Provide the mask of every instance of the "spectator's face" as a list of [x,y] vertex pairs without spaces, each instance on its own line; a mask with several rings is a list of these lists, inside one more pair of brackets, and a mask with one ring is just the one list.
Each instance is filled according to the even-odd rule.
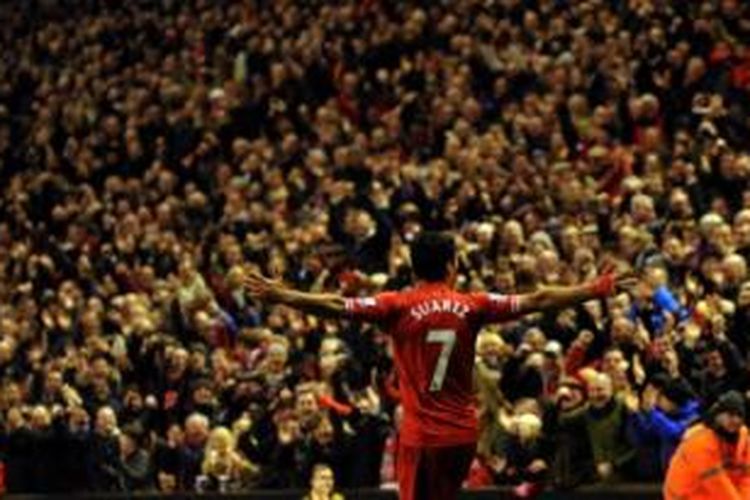
[[744,309],[750,306],[750,282],[745,282],[740,286],[738,298],[737,302],[739,307]]
[[201,351],[194,351],[190,356],[190,364],[191,370],[195,373],[199,373],[205,370],[206,366],[206,358],[205,354]]
[[269,350],[267,357],[267,368],[273,373],[282,373],[287,363],[288,355],[286,348],[280,345],[276,345]]
[[7,340],[0,341],[0,365],[3,365],[11,361],[15,353],[14,343],[6,339]]
[[311,481],[312,492],[313,492],[316,498],[327,498],[332,494],[334,486],[334,478],[333,471],[327,467],[316,468]]
[[363,210],[352,210],[347,215],[345,223],[348,232],[356,238],[367,238],[375,229],[375,222],[369,213]]
[[611,350],[605,354],[603,361],[602,368],[604,372],[610,373],[614,373],[621,372],[626,364],[622,351],[618,350]]
[[734,413],[722,412],[716,416],[716,422],[722,429],[728,433],[733,434],[737,434],[740,430],[744,423],[742,417]]
[[504,245],[511,250],[517,250],[524,242],[524,237],[522,227],[516,222],[510,222],[505,225],[503,231],[502,240]]
[[179,266],[179,274],[181,279],[184,284],[190,284],[196,276],[196,271],[195,267],[192,262],[189,258],[183,258]]
[[0,335],[4,338],[17,338],[20,334],[20,328],[17,322],[9,318],[3,318],[0,322]]
[[559,259],[556,252],[549,250],[544,250],[539,256],[537,260],[538,270],[539,274],[543,277],[548,277],[554,275],[558,272],[560,264]]
[[585,398],[583,391],[579,388],[575,387],[564,386],[558,389],[556,396],[561,410],[566,410],[576,408],[582,404]]
[[743,217],[739,222],[735,223],[734,230],[733,232],[738,246],[741,248],[745,248],[750,246],[750,217]]
[[101,435],[110,436],[117,426],[117,420],[114,411],[108,407],[104,407],[97,412],[96,419],[96,431]]
[[296,402],[296,412],[301,419],[306,420],[314,416],[318,413],[319,409],[316,396],[311,390],[298,395]]
[[656,215],[655,213],[652,199],[648,197],[638,197],[633,199],[632,208],[632,215],[635,221],[640,224],[645,224],[650,222],[654,219]]
[[129,436],[125,434],[121,434],[119,437],[119,442],[121,454],[126,457],[131,456],[137,449],[137,445],[133,439]]
[[131,390],[125,394],[124,399],[125,406],[130,409],[138,411],[143,408],[143,398],[139,392]]
[[677,218],[684,219],[691,217],[693,213],[692,207],[690,203],[688,195],[683,190],[674,190],[670,198],[670,210]]
[[193,399],[196,404],[201,405],[207,405],[212,403],[213,399],[213,395],[210,388],[202,386],[194,391],[193,395]]
[[747,274],[747,267],[744,259],[738,255],[732,255],[724,259],[722,267],[723,274],[730,285],[739,285],[745,278]]
[[328,378],[339,369],[343,361],[343,355],[340,351],[340,341],[337,339],[327,339],[322,342],[319,354],[319,368],[324,379]]
[[175,475],[160,471],[158,474],[158,483],[159,491],[165,493],[172,493],[176,491],[177,484],[177,480]]
[[295,440],[300,434],[300,421],[292,416],[289,416],[284,418],[277,424],[278,426],[279,433],[284,434],[291,437]]
[[31,427],[34,429],[39,430],[47,428],[50,424],[51,421],[49,412],[45,407],[39,406],[34,408],[31,414]]
[[170,359],[170,369],[175,373],[182,373],[186,370],[189,357],[188,353],[185,349],[179,348],[174,351]]
[[610,378],[605,376],[599,376],[594,380],[592,381],[589,391],[589,398],[592,405],[596,408],[601,408],[608,404],[611,399],[612,399],[613,391],[612,383]]
[[57,371],[51,371],[47,376],[45,384],[45,391],[49,394],[55,394],[59,393],[62,388],[63,384],[63,378],[61,373]]
[[710,232],[709,237],[711,244],[723,254],[729,253],[734,243],[731,229],[728,224],[720,224]]
[[81,408],[76,408],[71,411],[69,419],[69,426],[73,432],[84,432],[88,430],[89,426],[90,420],[89,416],[87,412]]
[[706,366],[709,373],[716,377],[721,377],[725,375],[726,371],[725,365],[721,354],[719,350],[715,350],[708,353],[706,357]]
[[679,239],[674,237],[670,237],[665,240],[662,246],[663,253],[668,261],[672,263],[678,264],[682,262],[685,256],[685,252],[684,247],[682,243]]
[[185,441],[188,446],[195,447],[203,446],[209,438],[209,430],[203,423],[198,421],[188,420],[185,429]]
[[103,358],[97,358],[92,364],[91,369],[93,378],[99,380],[108,380],[111,372],[108,362]]
[[579,246],[580,242],[580,232],[576,227],[572,226],[567,226],[563,231],[561,235],[561,245],[563,252],[567,255],[572,255]]
[[313,434],[314,437],[317,442],[322,445],[327,445],[332,443],[334,439],[334,429],[329,417],[325,417],[320,420],[318,424],[315,428]]
[[619,234],[619,248],[621,253],[628,258],[634,257],[640,249],[638,242],[638,236],[635,229],[627,227],[622,229]]
[[615,319],[612,324],[612,330],[611,335],[614,342],[619,343],[629,343],[632,339],[635,326],[631,320],[624,316],[620,316]]
[[225,455],[234,449],[234,439],[230,431],[226,429],[219,429],[213,431],[211,434],[208,445],[211,449],[221,455]]
[[20,387],[17,383],[9,383],[5,388],[4,395],[5,407],[12,407],[20,404],[22,400],[22,396],[21,392]]
[[544,334],[541,330],[536,328],[528,330],[524,336],[524,342],[526,343],[531,347],[533,351],[540,352],[543,350],[546,344],[546,338]]
[[477,344],[477,354],[487,363],[491,366],[497,366],[501,357],[504,355],[507,350],[501,336],[494,333],[480,335]]
[[516,286],[516,277],[512,270],[507,270],[498,272],[495,277],[495,284],[499,290],[507,291],[515,290]]

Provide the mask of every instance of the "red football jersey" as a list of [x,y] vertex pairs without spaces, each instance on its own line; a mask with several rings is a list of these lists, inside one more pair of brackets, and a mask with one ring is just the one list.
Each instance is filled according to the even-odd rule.
[[472,376],[475,356],[475,342],[477,334],[484,324],[507,320],[518,314],[519,304],[518,296],[483,293],[459,293],[443,283],[427,283],[402,292],[388,292],[365,298],[351,298],[346,300],[346,315],[351,318],[379,323],[391,335],[404,413],[401,434],[402,443],[411,446],[448,446],[476,442],[478,423]]

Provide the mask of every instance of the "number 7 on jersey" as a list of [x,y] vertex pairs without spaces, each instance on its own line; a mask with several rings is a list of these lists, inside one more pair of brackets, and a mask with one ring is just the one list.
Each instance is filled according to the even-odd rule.
[[451,354],[454,348],[456,340],[456,334],[455,330],[441,329],[439,330],[429,330],[426,341],[430,343],[437,343],[442,344],[441,351],[433,373],[432,379],[429,388],[430,393],[440,391],[443,385],[450,359]]

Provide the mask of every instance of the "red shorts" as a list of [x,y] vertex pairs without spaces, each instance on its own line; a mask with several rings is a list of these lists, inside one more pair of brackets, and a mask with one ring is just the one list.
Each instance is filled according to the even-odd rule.
[[400,500],[455,500],[467,475],[474,457],[476,448],[475,444],[438,447],[414,447],[400,444],[397,460],[397,474],[399,486]]

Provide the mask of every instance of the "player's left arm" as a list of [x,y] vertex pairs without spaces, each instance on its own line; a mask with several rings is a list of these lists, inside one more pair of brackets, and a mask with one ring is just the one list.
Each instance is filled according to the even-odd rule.
[[330,293],[309,293],[290,288],[280,281],[268,278],[255,271],[249,271],[244,278],[244,285],[250,296],[262,302],[283,304],[313,315],[328,317],[338,317],[343,315],[346,309],[346,299],[341,295]]
[[635,278],[621,277],[613,273],[607,273],[590,282],[578,285],[545,287],[532,293],[517,295],[517,310],[518,314],[524,314],[555,309],[562,309],[573,306],[586,301],[598,298],[604,298],[621,290],[627,290],[635,285]]

